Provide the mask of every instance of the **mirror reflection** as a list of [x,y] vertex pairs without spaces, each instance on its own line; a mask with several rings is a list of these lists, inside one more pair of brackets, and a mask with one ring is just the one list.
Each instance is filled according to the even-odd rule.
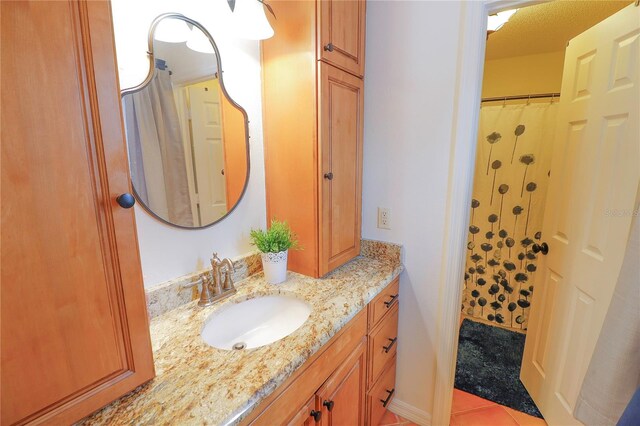
[[169,14],[157,18],[151,26],[150,35],[151,60],[154,66],[145,82],[137,88],[123,91],[122,101],[132,181],[137,198],[146,210],[159,219],[172,225],[188,228],[198,228],[211,225],[226,216],[238,203],[244,192],[249,171],[247,120],[246,112],[228,96],[224,87],[218,50],[211,38],[198,23],[181,15]]

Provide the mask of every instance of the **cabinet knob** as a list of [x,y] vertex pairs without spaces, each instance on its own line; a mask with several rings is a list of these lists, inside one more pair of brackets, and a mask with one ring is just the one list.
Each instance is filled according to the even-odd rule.
[[324,46],[324,50],[327,51],[332,52],[334,49],[334,47],[332,43],[328,43],[328,44]]
[[129,208],[133,207],[135,203],[135,199],[133,195],[129,193],[124,193],[116,197],[116,202],[123,208],[129,209]]
[[543,255],[547,255],[549,251],[549,247],[547,243],[545,242],[541,243],[543,244],[533,244],[532,247],[532,251],[535,253],[541,252]]
[[328,180],[332,180],[333,178],[333,173],[331,172],[324,174],[324,178]]
[[334,405],[334,401],[328,400],[330,401],[325,401],[323,402],[323,406],[327,407],[328,411],[332,411]]
[[310,416],[313,417],[315,422],[319,422],[321,418],[322,414],[322,412],[317,410],[313,410],[310,412]]

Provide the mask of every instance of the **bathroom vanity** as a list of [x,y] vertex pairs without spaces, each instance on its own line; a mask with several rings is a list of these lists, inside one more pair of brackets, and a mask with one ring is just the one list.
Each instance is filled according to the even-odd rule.
[[[195,301],[160,315],[151,321],[151,332],[157,377],[83,421],[84,424],[146,424],[191,422],[201,424],[286,424],[290,422],[301,424],[316,424],[312,411],[320,413],[317,424],[340,424],[346,424],[341,419],[357,419],[357,424],[375,424],[394,395],[395,354],[397,349],[398,277],[403,268],[399,260],[399,246],[393,246],[398,256],[379,256],[380,250],[363,250],[362,255],[322,279],[315,279],[290,272],[287,281],[277,286],[267,284],[260,273],[236,283],[237,294],[213,306],[200,308]],[[252,349],[232,350],[219,349],[205,344],[200,335],[205,323],[227,307],[247,300],[272,295],[284,295],[300,299],[311,307],[311,314],[302,326],[287,336],[270,344]],[[366,242],[365,249],[369,246],[382,247],[383,243]]]

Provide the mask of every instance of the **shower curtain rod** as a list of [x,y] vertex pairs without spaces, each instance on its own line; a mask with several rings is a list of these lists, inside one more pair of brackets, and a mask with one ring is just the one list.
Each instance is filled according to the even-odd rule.
[[561,93],[542,93],[540,94],[535,94],[521,95],[498,97],[482,98],[481,101],[482,103],[487,102],[501,101],[505,102],[511,100],[525,100],[545,98],[559,98]]

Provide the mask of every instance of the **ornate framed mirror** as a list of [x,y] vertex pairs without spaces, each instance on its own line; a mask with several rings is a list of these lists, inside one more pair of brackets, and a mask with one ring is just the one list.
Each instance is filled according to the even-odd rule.
[[246,191],[250,169],[247,112],[231,98],[225,88],[219,51],[212,37],[201,24],[180,14],[169,13],[158,16],[151,25],[148,37],[150,69],[146,79],[137,87],[123,90],[121,95],[132,182],[136,198],[145,210],[160,221],[176,227],[191,229],[205,228],[219,222],[232,212]]

